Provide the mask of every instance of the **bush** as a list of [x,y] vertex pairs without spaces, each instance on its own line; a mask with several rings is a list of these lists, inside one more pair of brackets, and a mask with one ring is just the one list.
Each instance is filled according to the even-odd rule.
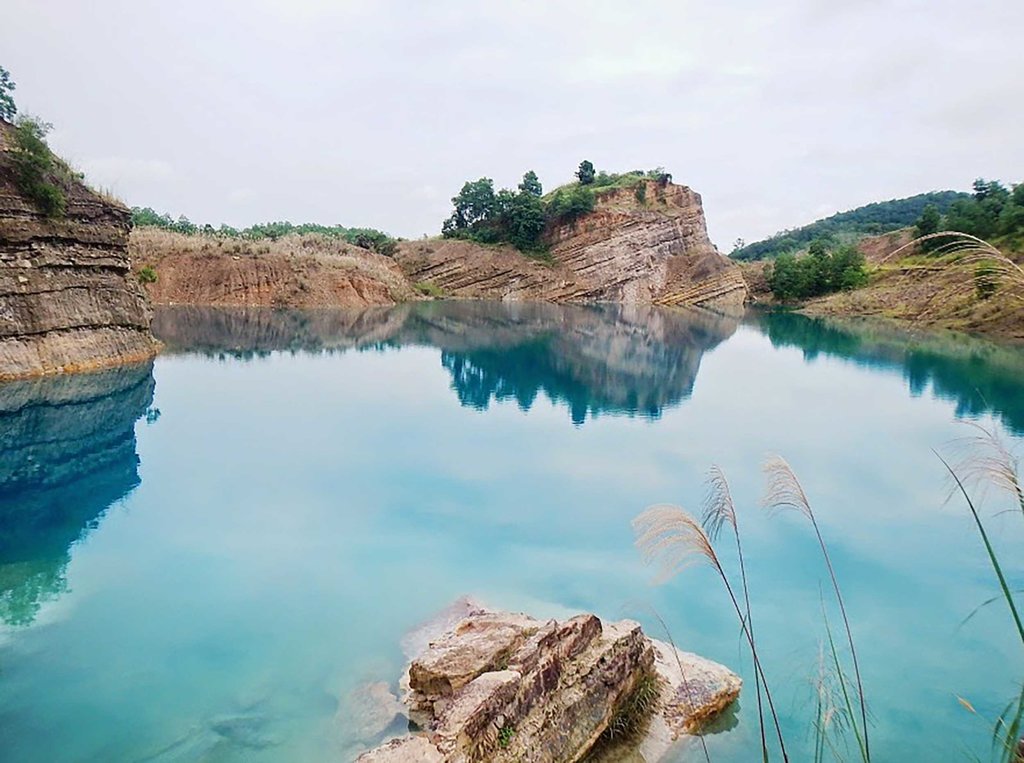
[[842,290],[850,290],[865,285],[868,279],[863,255],[853,246],[843,247],[834,252],[830,252],[827,244],[817,240],[811,246],[806,256],[801,257],[785,254],[778,257],[768,273],[768,284],[776,298],[785,302],[807,299]]
[[137,276],[140,283],[147,284],[156,283],[158,279],[157,271],[150,265],[146,265],[140,269]]
[[63,189],[55,181],[55,176],[62,168],[46,144],[45,137],[53,126],[33,117],[23,115],[17,122],[14,135],[16,150],[14,154],[15,178],[19,191],[29,199],[46,217],[60,217],[65,213],[66,199]]
[[554,193],[547,206],[547,214],[549,219],[563,223],[576,221],[579,217],[592,211],[595,205],[595,195],[592,190],[583,186],[576,186],[560,189]]

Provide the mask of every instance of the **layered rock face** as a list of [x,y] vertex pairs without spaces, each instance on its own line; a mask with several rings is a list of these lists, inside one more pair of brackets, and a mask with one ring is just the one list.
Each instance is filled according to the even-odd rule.
[[748,292],[739,268],[716,250],[707,235],[701,197],[686,186],[646,181],[641,202],[634,188],[599,190],[595,209],[572,224],[553,227],[544,235],[553,257],[553,265],[526,258],[509,247],[484,247],[467,241],[449,240],[404,243],[399,249],[399,261],[412,281],[430,283],[457,297],[573,302],[604,301],[674,305],[707,305],[742,304]]
[[212,236],[189,236],[156,229],[137,229],[131,235],[131,254],[137,268],[148,266],[155,271],[157,280],[145,287],[153,302],[160,305],[181,304],[212,306],[270,306],[308,309],[326,307],[359,308],[391,304],[413,298],[414,292],[392,259],[344,242],[313,235],[289,236],[273,241],[229,240]]
[[18,191],[12,159],[14,147],[11,125],[0,120],[0,380],[88,369],[150,358],[158,347],[150,332],[150,312],[144,292],[131,274],[127,247],[131,214],[122,205],[100,197],[78,181],[69,181],[65,189],[66,214],[59,218],[46,218]]
[[656,761],[678,735],[690,733],[737,698],[741,680],[723,667],[649,640],[634,622],[605,623],[589,613],[563,621],[543,622],[522,614],[493,612],[474,610],[433,641],[410,665],[407,676],[409,716],[424,732],[394,739],[358,758],[362,763],[516,761],[536,763],[574,763],[632,723],[647,723],[649,732],[637,752],[641,760]]

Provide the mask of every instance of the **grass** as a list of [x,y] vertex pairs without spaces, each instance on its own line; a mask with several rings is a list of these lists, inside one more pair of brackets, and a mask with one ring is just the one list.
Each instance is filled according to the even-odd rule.
[[[725,474],[713,466],[708,479],[708,491],[700,522],[679,506],[651,506],[633,521],[639,548],[646,562],[658,562],[663,582],[697,561],[709,562],[723,583],[754,661],[762,760],[768,761],[773,751],[767,743],[765,714],[761,701],[762,690],[775,730],[782,760],[789,760],[771,692],[758,651],[738,519]],[[872,760],[869,714],[852,627],[837,575],[816,514],[807,495],[789,464],[777,456],[765,462],[766,487],[762,503],[769,511],[792,510],[805,518],[813,529],[843,627],[838,640],[823,595],[821,617],[824,633],[818,661],[812,729],[814,734],[813,763],[847,759],[849,751],[843,737],[851,734],[856,744],[856,758],[866,763]],[[975,423],[967,422],[973,434],[956,442],[963,456],[955,463],[936,453],[954,484],[954,493],[964,500],[1001,593],[978,608],[1003,600],[1021,644],[1024,648],[1024,622],[1015,597],[1021,592],[1011,589],[1004,564],[993,544],[991,534],[972,494],[972,490],[995,491],[1011,497],[1014,512],[1024,517],[1024,495],[1019,461],[996,434]],[[1018,693],[992,723],[992,751],[998,763],[1024,763],[1024,680]],[[713,545],[723,529],[731,529],[735,537],[743,601],[742,605]],[[840,641],[849,649],[851,671],[847,669]],[[958,696],[959,703],[973,714],[977,712],[968,700]]]
[[418,294],[435,299],[440,299],[446,297],[446,292],[440,287],[430,282],[421,281],[413,284],[413,288]]

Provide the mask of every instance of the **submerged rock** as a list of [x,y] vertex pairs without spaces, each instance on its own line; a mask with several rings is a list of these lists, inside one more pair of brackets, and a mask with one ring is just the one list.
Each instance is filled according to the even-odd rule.
[[648,639],[634,621],[604,623],[592,614],[579,615],[564,621],[541,621],[526,615],[475,610],[432,641],[411,663],[406,676],[409,714],[423,732],[393,740],[359,757],[362,763],[394,761],[488,761],[573,762],[582,759],[601,740],[636,722],[639,707],[649,719],[649,733],[639,748],[637,760],[654,761],[681,735],[688,734],[737,698],[741,679],[722,666]]

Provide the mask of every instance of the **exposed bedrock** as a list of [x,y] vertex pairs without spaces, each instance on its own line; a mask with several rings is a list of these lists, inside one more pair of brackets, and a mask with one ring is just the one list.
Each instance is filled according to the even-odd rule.
[[647,181],[645,201],[639,202],[634,188],[598,191],[596,208],[572,224],[553,226],[544,234],[552,256],[552,264],[525,257],[510,247],[479,245],[469,241],[446,239],[402,243],[398,259],[412,282],[428,282],[454,296],[519,300],[533,299],[566,302],[603,301],[673,305],[708,305],[743,304],[748,290],[737,266],[717,251],[708,237],[700,195],[685,186]]
[[607,623],[588,613],[562,621],[541,621],[526,615],[475,609],[434,639],[409,665],[405,701],[409,717],[423,731],[388,741],[358,758],[363,763],[386,763],[401,761],[572,763],[605,746],[628,726],[635,726],[631,749],[637,760],[656,761],[678,737],[691,733],[734,701],[740,692],[741,680],[724,667],[648,639],[634,621]]
[[67,202],[64,216],[47,218],[19,191],[14,164],[13,126],[0,120],[0,380],[90,369],[148,359],[158,347],[150,332],[151,313],[142,287],[131,274],[128,252],[130,213],[124,206],[97,194],[72,177],[60,179]]

